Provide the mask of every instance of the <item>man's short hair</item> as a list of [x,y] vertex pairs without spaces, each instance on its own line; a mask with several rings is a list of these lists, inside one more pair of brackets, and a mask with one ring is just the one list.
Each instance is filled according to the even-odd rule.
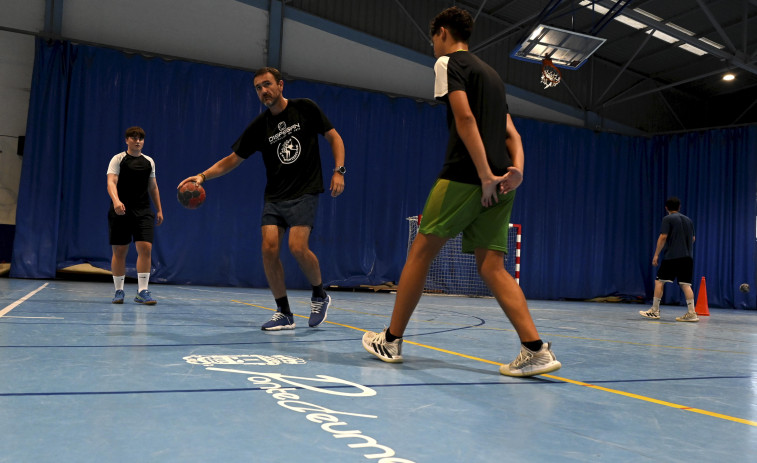
[[678,211],[680,208],[681,203],[678,197],[673,196],[668,198],[665,203],[665,207],[670,211]]
[[276,83],[279,83],[283,79],[281,74],[279,70],[275,68],[271,67],[264,67],[259,69],[255,72],[254,77],[258,77],[268,73],[272,74],[274,78]]
[[125,134],[125,138],[136,137],[142,139],[146,138],[145,137],[145,132],[141,127],[136,126],[126,129]]
[[467,11],[454,6],[444,10],[435,17],[430,24],[430,34],[432,37],[436,35],[442,27],[449,31],[452,36],[455,40],[467,43],[471,35],[473,27],[473,19]]

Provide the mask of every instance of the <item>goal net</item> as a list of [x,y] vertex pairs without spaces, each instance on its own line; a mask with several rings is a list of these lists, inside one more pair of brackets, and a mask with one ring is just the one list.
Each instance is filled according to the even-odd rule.
[[[462,254],[462,233],[447,241],[447,242],[432,263],[424,287],[424,292],[442,294],[476,296],[482,297],[493,296],[478,274],[474,254]],[[508,254],[505,254],[503,264],[506,269],[515,279],[519,284],[521,240],[521,224],[509,224],[508,245]],[[419,223],[418,216],[407,217],[409,224],[408,251],[418,232]]]

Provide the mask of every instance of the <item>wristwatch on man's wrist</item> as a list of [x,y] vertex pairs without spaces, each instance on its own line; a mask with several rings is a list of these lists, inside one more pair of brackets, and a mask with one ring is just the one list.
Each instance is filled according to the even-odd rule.
[[346,173],[346,169],[344,166],[340,166],[334,169],[335,174],[336,173],[338,173],[343,175]]

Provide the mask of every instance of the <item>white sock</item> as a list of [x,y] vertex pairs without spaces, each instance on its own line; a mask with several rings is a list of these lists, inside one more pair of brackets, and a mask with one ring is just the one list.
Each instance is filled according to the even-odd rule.
[[115,276],[114,274],[113,278],[115,289],[116,290],[123,290],[124,288],[125,275],[119,276]]
[[138,273],[138,292],[148,289],[148,285],[149,281],[150,273]]
[[694,301],[694,299],[688,299],[690,300],[686,300],[688,313],[692,313],[692,314],[696,313]]
[[655,312],[659,312],[660,309],[659,308],[661,300],[661,298],[653,298],[653,304],[652,308]]

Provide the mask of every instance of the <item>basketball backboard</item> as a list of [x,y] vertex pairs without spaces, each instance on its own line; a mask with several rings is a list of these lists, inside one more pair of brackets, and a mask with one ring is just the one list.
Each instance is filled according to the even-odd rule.
[[577,69],[607,40],[605,39],[578,33],[540,24],[532,32],[511,54],[513,58],[541,63],[545,59],[550,59],[555,66],[567,69]]

